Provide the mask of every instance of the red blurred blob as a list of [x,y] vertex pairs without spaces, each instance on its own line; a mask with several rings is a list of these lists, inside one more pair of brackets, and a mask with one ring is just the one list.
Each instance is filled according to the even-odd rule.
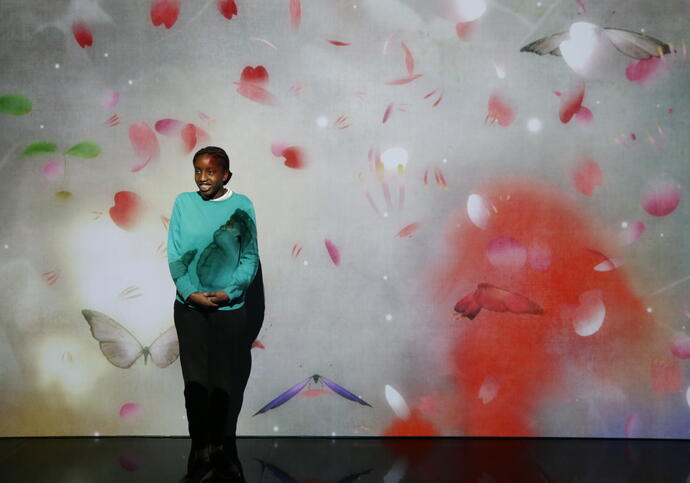
[[571,173],[572,180],[575,187],[580,193],[586,196],[590,196],[593,194],[596,187],[603,185],[603,174],[598,164],[593,159],[586,157],[578,162],[578,163]]
[[219,11],[225,18],[230,19],[234,16],[238,14],[237,6],[234,0],[217,0],[217,7]]
[[115,204],[109,210],[110,217],[117,226],[127,231],[131,231],[135,228],[140,216],[143,206],[143,201],[136,193],[129,191],[119,191],[114,196],[114,200]]
[[465,41],[469,40],[470,37],[473,30],[474,24],[474,20],[469,22],[458,22],[456,25],[456,33],[461,40]]
[[303,151],[299,147],[293,146],[289,146],[283,150],[281,154],[285,158],[284,165],[293,169],[302,169],[306,167],[306,157]]
[[185,125],[182,129],[180,133],[184,145],[184,149],[186,153],[190,153],[195,147],[197,143],[197,129],[195,125],[190,123]]
[[527,314],[542,315],[544,310],[535,302],[526,297],[508,290],[497,287],[487,283],[480,283],[474,292],[465,296],[455,305],[454,310],[462,316],[470,319],[474,319],[482,309],[498,312],[510,312],[518,314]]
[[431,422],[424,418],[420,410],[412,407],[410,415],[407,419],[396,418],[394,422],[381,434],[384,436],[435,436],[439,434]]
[[[432,299],[440,307],[447,307],[479,281],[509,288],[511,293],[526,294],[537,301],[544,314],[538,317],[527,317],[507,312],[485,312],[480,324],[462,324],[450,344],[447,369],[456,385],[456,393],[449,409],[463,415],[462,425],[457,429],[449,419],[446,424],[465,435],[526,436],[536,435],[539,415],[545,404],[559,404],[572,386],[567,374],[579,371],[595,376],[603,383],[634,392],[639,390],[639,381],[648,379],[651,360],[668,351],[667,334],[646,311],[644,305],[631,289],[625,272],[618,270],[600,272],[592,269],[601,259],[594,253],[612,253],[605,229],[593,219],[588,219],[581,207],[566,200],[561,190],[523,179],[507,179],[489,182],[472,190],[496,208],[485,230],[478,230],[464,208],[448,223],[447,250],[441,254],[426,284]],[[551,254],[550,265],[537,269],[526,263],[518,270],[493,266],[485,256],[486,244],[499,237],[512,237],[527,246],[537,243]],[[562,307],[578,305],[580,294],[597,289],[606,305],[606,316],[600,330],[588,337],[578,335],[569,321],[561,317]],[[501,389],[489,405],[476,396],[488,375],[502,381]]]
[[169,30],[176,22],[178,18],[180,7],[179,0],[154,0],[151,5],[150,14],[151,20],[153,25],[156,26],[164,25]]
[[72,31],[75,39],[79,46],[83,48],[93,45],[93,35],[91,30],[87,24],[83,21],[75,21],[72,26]]

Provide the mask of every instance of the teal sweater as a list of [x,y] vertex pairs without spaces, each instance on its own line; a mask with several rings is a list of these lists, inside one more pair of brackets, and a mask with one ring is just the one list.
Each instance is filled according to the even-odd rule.
[[178,195],[175,201],[169,227],[167,248],[169,268],[177,289],[177,299],[184,304],[191,293],[199,291],[225,291],[231,301],[222,306],[218,310],[232,310],[244,306],[244,293],[254,278],[259,262],[254,208],[249,198],[239,193],[232,193],[229,198],[220,201],[204,200],[198,192],[186,192]]

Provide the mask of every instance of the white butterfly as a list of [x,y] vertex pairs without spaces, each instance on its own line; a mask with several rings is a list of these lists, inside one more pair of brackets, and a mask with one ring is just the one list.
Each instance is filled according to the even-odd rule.
[[142,354],[146,365],[150,356],[154,364],[161,368],[167,367],[179,357],[179,346],[177,334],[174,326],[166,330],[147,347],[143,346],[133,334],[117,322],[108,316],[95,310],[83,309],[82,313],[89,325],[93,336],[99,343],[101,351],[109,362],[120,368],[130,368]]

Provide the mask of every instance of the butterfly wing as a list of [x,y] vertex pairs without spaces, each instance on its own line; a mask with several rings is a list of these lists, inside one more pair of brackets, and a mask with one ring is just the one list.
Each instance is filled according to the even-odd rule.
[[134,363],[143,353],[144,349],[140,342],[125,328],[117,322],[108,316],[95,310],[83,309],[82,314],[90,327],[92,335],[99,343],[102,352],[108,361],[117,367],[122,368],[130,368]]
[[366,406],[372,407],[371,405],[348,390],[334,382],[322,376],[318,376],[324,383],[328,387],[342,397]]
[[266,412],[279,406],[285,403],[291,399],[301,391],[308,383],[312,378],[311,376],[306,379],[296,384],[287,390],[271,401],[254,414],[254,416]]
[[164,368],[173,363],[179,357],[179,345],[177,333],[174,326],[165,331],[155,339],[148,349],[152,360],[157,367]]
[[544,55],[548,54],[553,55],[560,56],[561,54],[559,47],[561,43],[569,38],[569,32],[562,32],[539,39],[524,46],[520,50],[520,52],[531,52],[540,55]]
[[611,42],[619,51],[629,57],[639,60],[643,60],[652,57],[658,57],[663,54],[667,54],[672,52],[672,47],[668,44],[647,35],[622,29],[610,28],[605,28],[604,31]]

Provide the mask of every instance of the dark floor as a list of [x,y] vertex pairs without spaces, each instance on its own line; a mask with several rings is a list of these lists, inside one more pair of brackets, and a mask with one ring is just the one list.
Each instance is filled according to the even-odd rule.
[[[409,439],[246,438],[238,440],[240,456],[247,482],[385,482],[469,482],[473,483],[526,482],[629,482],[690,483],[690,441],[648,440],[524,439]],[[114,438],[0,438],[0,482],[85,482],[177,482],[184,472],[190,440],[183,438],[118,437]]]

